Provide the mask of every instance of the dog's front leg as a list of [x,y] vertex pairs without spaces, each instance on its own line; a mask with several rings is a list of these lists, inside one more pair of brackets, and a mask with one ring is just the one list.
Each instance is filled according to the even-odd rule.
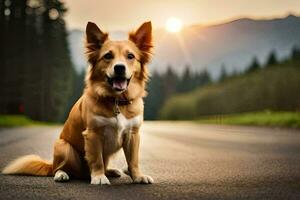
[[91,175],[91,184],[102,184],[100,185],[106,184],[110,184],[109,180],[108,179],[105,175],[105,169],[103,159],[103,147],[102,138],[101,132],[93,130],[88,129],[83,132],[84,139],[85,145],[84,143],[85,154],[85,158],[89,166]]
[[138,183],[149,184],[153,183],[153,179],[150,176],[144,175],[140,172],[139,165],[139,147],[140,141],[139,128],[133,128],[127,139],[123,144],[123,148],[128,166],[128,171],[134,183]]

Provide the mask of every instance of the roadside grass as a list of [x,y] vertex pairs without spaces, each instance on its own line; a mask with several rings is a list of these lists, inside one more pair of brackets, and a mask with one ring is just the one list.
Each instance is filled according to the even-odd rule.
[[217,115],[208,117],[204,117],[197,120],[195,121],[198,123],[217,124],[240,125],[247,125],[264,126],[285,127],[296,128],[300,128],[300,113],[298,112],[278,112],[265,111],[261,112],[254,112],[237,114],[225,115]]
[[27,117],[23,115],[0,115],[0,127],[10,127],[27,126],[45,125],[58,125],[55,123],[41,122],[32,120]]

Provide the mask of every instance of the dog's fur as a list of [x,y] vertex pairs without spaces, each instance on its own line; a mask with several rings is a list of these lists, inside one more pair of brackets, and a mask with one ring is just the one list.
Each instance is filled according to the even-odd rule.
[[[146,22],[135,31],[129,34],[129,39],[122,41],[113,41],[109,39],[108,34],[101,31],[96,24],[89,22],[86,28],[86,42],[87,58],[90,65],[86,77],[86,86],[83,94],[73,107],[65,124],[59,138],[54,146],[54,156],[53,163],[49,163],[34,155],[30,155],[19,158],[7,166],[3,171],[4,174],[21,174],[45,176],[54,176],[54,181],[65,181],[69,180],[69,176],[78,178],[91,177],[91,184],[111,184],[106,176],[121,176],[120,171],[108,168],[110,157],[123,147],[128,166],[128,172],[134,183],[152,183],[153,179],[149,176],[142,174],[139,169],[139,145],[140,141],[139,130],[143,120],[143,98],[146,94],[145,87],[148,77],[147,69],[145,65],[149,62],[151,56],[152,42],[152,31],[151,22]],[[122,80],[118,82],[114,77],[116,72],[115,65],[123,65],[125,69]],[[119,105],[120,113],[118,114],[114,113],[116,98],[123,99],[131,102],[127,105]]]

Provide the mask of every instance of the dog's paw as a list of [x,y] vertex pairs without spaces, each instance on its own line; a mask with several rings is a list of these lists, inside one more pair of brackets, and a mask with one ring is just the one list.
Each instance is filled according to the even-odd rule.
[[103,185],[107,184],[105,185],[110,185],[110,182],[108,178],[104,175],[97,175],[99,176],[95,176],[91,178],[91,184],[96,185]]
[[123,171],[123,173],[129,176],[131,176],[130,172],[129,172],[128,168],[125,168],[121,171]]
[[65,182],[69,180],[69,177],[67,173],[61,170],[59,170],[55,173],[54,180],[54,181],[61,182]]
[[106,176],[111,177],[121,177],[122,173],[120,170],[116,169],[107,169],[105,173]]
[[154,182],[153,178],[147,175],[143,175],[139,176],[133,178],[133,183],[140,184],[150,184],[154,183]]

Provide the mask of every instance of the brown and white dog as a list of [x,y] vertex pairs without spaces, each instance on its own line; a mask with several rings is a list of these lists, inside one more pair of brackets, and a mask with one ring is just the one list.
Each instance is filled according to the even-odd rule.
[[147,22],[141,25],[136,31],[129,34],[129,39],[122,41],[113,41],[109,39],[108,34],[101,31],[96,24],[89,22],[86,28],[86,40],[87,58],[90,65],[86,77],[86,86],[83,94],[73,107],[65,124],[59,138],[54,146],[54,156],[53,163],[48,162],[35,155],[30,155],[19,158],[7,166],[3,171],[4,174],[21,174],[45,176],[49,176],[54,175],[54,181],[68,181],[70,176],[77,178],[91,177],[91,184],[111,184],[106,176],[121,176],[120,170],[114,169],[109,169],[108,167],[111,156],[123,148],[128,166],[128,172],[134,183],[153,183],[153,179],[149,176],[145,175],[140,171],[139,164],[139,149],[140,139],[139,130],[143,120],[143,98],[146,94],[145,87],[148,78],[148,74],[146,66],[150,59],[152,46],[152,29],[151,22]]

